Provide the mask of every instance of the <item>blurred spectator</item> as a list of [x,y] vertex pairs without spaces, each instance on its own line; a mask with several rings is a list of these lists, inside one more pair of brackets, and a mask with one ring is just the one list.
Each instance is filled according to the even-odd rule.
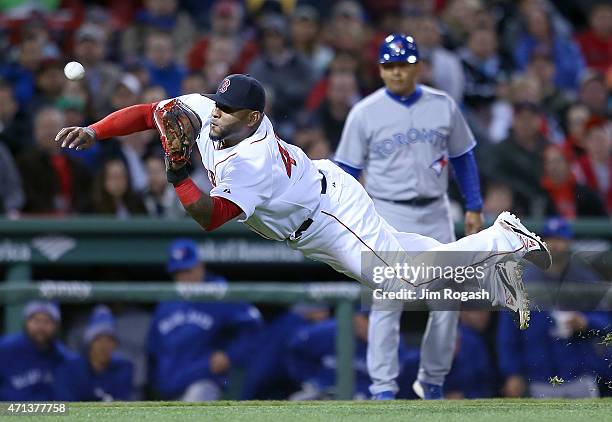
[[595,69],[603,73],[612,67],[612,5],[607,2],[601,2],[594,5],[589,13],[589,26],[588,30],[582,32],[577,35],[576,39],[579,44],[588,67]]
[[513,57],[518,70],[525,71],[532,55],[536,52],[550,55],[555,64],[555,83],[558,88],[573,90],[578,87],[578,78],[584,68],[584,60],[578,47],[571,38],[563,36],[555,31],[544,8],[534,5],[526,10],[527,31],[520,36],[513,48]]
[[342,0],[334,4],[328,24],[325,42],[336,50],[348,51],[359,57],[363,56],[365,47],[371,37],[371,29],[366,23],[366,14],[359,2],[351,0]]
[[246,374],[241,399],[245,400],[264,399],[274,399],[281,400],[287,398],[288,392],[297,390],[291,381],[285,359],[288,352],[289,342],[296,332],[317,323],[327,320],[329,316],[329,310],[327,306],[316,304],[304,304],[294,304],[289,311],[278,317],[265,327],[255,342],[259,345],[257,354],[251,357]]
[[[200,38],[189,51],[187,64],[190,71],[195,72],[202,71],[206,67],[217,65],[225,65],[224,76],[230,73],[244,73],[250,63],[259,51],[257,44],[244,32],[242,26],[244,11],[239,1],[231,0],[217,0],[212,8],[211,19],[211,29],[210,33]],[[211,54],[210,49],[214,49],[214,43],[221,41],[229,46],[229,55],[221,56],[215,53]],[[216,87],[222,78],[210,87]]]
[[56,339],[60,324],[60,309],[54,304],[49,302],[33,301],[27,304],[24,310],[24,329],[22,333],[6,335],[0,339],[0,358],[5,364],[0,367],[0,401],[49,401],[54,400],[53,387],[55,369],[73,355],[65,347],[62,342]]
[[147,214],[141,197],[132,190],[127,168],[123,161],[118,158],[111,158],[104,163],[95,178],[92,189],[92,212],[98,214],[106,214],[115,216],[117,218],[123,219],[140,214]]
[[204,76],[200,73],[192,73],[185,78],[182,83],[181,91],[181,95],[185,95],[195,93],[204,93],[209,92]]
[[172,43],[172,38],[168,33],[162,32],[152,32],[147,35],[145,43],[145,51],[146,61],[145,65],[149,73],[149,84],[158,85],[164,88],[169,97],[175,97],[180,95],[182,81],[186,75],[186,69],[176,61],[175,48]]
[[116,85],[120,79],[121,73],[117,65],[106,60],[107,39],[104,30],[98,25],[88,23],[81,26],[77,31],[75,35],[75,57],[86,69],[85,79],[90,93],[95,93],[91,98],[92,114],[93,112],[92,120],[98,120],[107,115],[111,97]]
[[114,111],[118,110],[140,103],[140,97],[142,93],[142,85],[137,77],[130,73],[125,73],[118,82],[114,88],[110,101],[111,109]]
[[402,24],[403,32],[408,33],[412,33],[416,40],[419,47],[420,55],[422,59],[430,62],[431,66],[431,85],[436,88],[447,92],[458,104],[462,104],[464,92],[465,78],[462,65],[457,55],[443,47],[441,25],[435,16],[431,15],[420,15],[404,19]]
[[508,139],[498,144],[491,146],[482,145],[477,152],[479,156],[480,168],[486,177],[505,181],[516,194],[515,200],[518,208],[523,211],[538,212],[539,203],[537,199],[542,193],[539,184],[542,173],[542,153],[547,143],[540,133],[541,119],[540,108],[532,103],[517,103],[515,107],[515,111],[511,134]]
[[322,103],[325,100],[329,83],[329,75],[336,73],[350,73],[356,75],[361,89],[364,85],[364,80],[363,76],[366,70],[359,58],[347,51],[337,51],[329,65],[325,75],[316,82],[308,94],[305,105],[306,110],[311,111],[315,111]]
[[28,36],[23,39],[19,45],[14,48],[14,58],[9,58],[6,64],[0,65],[0,77],[9,83],[12,87],[16,98],[21,108],[25,109],[28,105],[34,94],[35,82],[35,76],[44,58],[43,51],[43,42],[39,39],[33,36]]
[[608,102],[609,96],[609,92],[602,74],[590,70],[585,72],[581,79],[579,94],[579,100],[582,104],[586,105],[592,115],[599,116],[604,118],[610,116],[610,107]]
[[494,388],[495,372],[491,357],[483,336],[489,324],[490,312],[486,310],[477,310],[467,311],[461,311],[458,338],[452,368],[446,378],[444,388],[444,396],[448,399],[464,399],[487,398],[493,396]]
[[13,158],[7,148],[0,142],[0,180],[3,180],[0,184],[0,215],[4,214],[9,217],[17,217],[21,208],[23,207],[25,200],[20,176],[15,165]]
[[542,178],[540,183],[543,189],[547,194],[547,215],[559,215],[567,219],[572,220],[580,216],[607,216],[605,209],[596,192],[584,185],[577,182],[575,177],[571,171],[570,164],[560,148],[555,145],[549,145],[544,151],[542,155],[543,165],[543,171]]
[[567,91],[560,89],[555,85],[554,78],[556,73],[555,64],[551,59],[549,55],[543,52],[534,52],[528,64],[527,73],[536,78],[539,83],[539,89],[541,92],[542,104],[545,104],[546,109],[555,120],[557,122],[562,121],[563,114],[571,104],[575,101],[573,97],[569,95]]
[[578,158],[577,165],[578,181],[599,194],[600,199],[605,206],[609,214],[612,213],[612,135],[604,119],[594,118],[586,124],[584,145],[586,153]]
[[296,129],[293,135],[293,143],[301,148],[307,155],[311,159],[325,159],[330,157],[332,150],[317,120],[312,114],[305,112],[301,113],[296,122]]
[[[289,400],[313,400],[333,397],[333,390],[335,386],[337,362],[336,351],[337,321],[333,318],[302,329],[294,334],[290,342],[285,358],[292,378],[303,389],[289,396]],[[369,396],[369,390],[370,378],[368,374],[366,361],[368,322],[367,313],[355,313],[353,317],[353,323],[355,338],[355,353],[352,366],[355,372],[355,382],[354,399],[364,399]]]
[[446,45],[453,50],[462,45],[466,44],[468,36],[477,28],[489,26],[484,7],[481,0],[450,0],[447,4],[443,12],[442,17],[446,32]]
[[[599,358],[595,352],[595,343],[610,327],[610,316],[603,312],[586,312],[552,309],[552,310],[532,311],[529,329],[521,331],[514,325],[511,314],[506,312],[499,313],[497,336],[497,347],[499,367],[504,380],[502,394],[506,397],[520,397],[526,395],[539,398],[550,398],[555,397],[576,398],[595,397],[599,395],[595,371],[600,367]],[[569,257],[572,234],[571,229],[565,220],[554,218],[546,221],[543,236],[551,251],[553,258],[553,266],[545,272],[532,265],[526,267],[523,278],[526,283],[538,281],[551,284],[551,291],[559,291],[563,281],[597,281],[602,279],[590,269]],[[564,380],[562,385],[551,385],[549,379],[556,376]]]
[[168,95],[163,87],[156,85],[152,85],[145,88],[142,94],[141,103],[147,104],[150,103],[158,102],[164,99],[168,98]]
[[287,137],[293,130],[292,120],[302,107],[313,82],[312,66],[307,61],[288,46],[288,31],[287,24],[282,16],[274,15],[268,15],[262,20],[261,29],[262,55],[255,59],[251,64],[249,72],[252,76],[258,79],[271,94],[274,99],[272,113],[281,137]]
[[28,141],[31,137],[30,123],[27,114],[22,111],[14,96],[13,87],[8,82],[0,81],[0,143],[4,143],[14,156],[15,156],[25,148],[29,147]]
[[566,112],[565,119],[565,127],[566,137],[562,146],[564,153],[573,161],[584,154],[584,135],[587,121],[589,120],[590,114],[589,110],[585,105],[577,103],[572,105]]
[[145,51],[147,41],[152,33],[163,32],[169,35],[169,43],[175,59],[180,66],[185,63],[187,53],[195,40],[196,29],[189,14],[178,9],[178,0],[143,0],[143,10],[138,11],[132,24],[123,32],[121,40],[121,47],[124,63],[130,63],[136,61]]
[[64,84],[66,80],[63,72],[64,62],[56,59],[42,61],[40,68],[36,71],[35,94],[30,103],[29,111],[33,112],[40,107],[55,105],[62,93]]
[[111,312],[105,305],[99,305],[92,312],[89,324],[85,332],[84,341],[86,348],[83,354],[67,360],[57,369],[54,387],[56,400],[67,401],[106,401],[127,400],[131,398],[134,368],[132,363],[115,352],[118,344],[115,321]]
[[232,64],[237,60],[236,56],[237,52],[235,48],[235,40],[230,37],[222,36],[212,36],[209,40],[208,46],[205,53],[205,60],[202,69],[198,70],[204,77],[207,88],[205,92],[213,92],[224,77],[231,73]]
[[459,53],[465,76],[464,101],[467,106],[476,109],[485,106],[489,106],[494,101],[496,94],[496,83],[497,79],[506,69],[501,57],[497,52],[497,36],[493,29],[484,27],[475,29],[469,34],[466,47],[459,49]]
[[[154,390],[164,399],[176,399],[184,401],[200,401],[215,400],[220,397],[222,389],[227,383],[227,377],[230,370],[237,367],[244,367],[258,343],[254,341],[262,325],[261,317],[257,308],[245,303],[200,302],[184,301],[166,301],[157,306],[150,330],[148,343],[150,382]],[[224,278],[210,274],[203,262],[199,259],[197,243],[189,239],[177,239],[170,245],[167,266],[167,272],[171,274],[179,289],[199,288],[202,282],[209,283],[210,288],[226,289]]]
[[329,75],[328,81],[327,95],[326,99],[321,105],[316,112],[316,119],[319,123],[328,142],[332,150],[335,150],[340,140],[345,121],[351,108],[361,97],[359,93],[356,77],[353,73],[344,72],[340,73],[334,72]]
[[514,210],[514,199],[512,189],[507,185],[498,181],[489,181],[486,186],[483,205],[483,213],[486,220],[494,221],[499,214],[504,211]]
[[62,215],[68,213],[82,212],[88,207],[91,182],[91,178],[86,168],[75,159],[66,154],[55,144],[54,139],[56,135],[65,125],[65,116],[61,110],[50,107],[45,107],[40,109],[34,117],[34,126],[33,130],[35,145],[21,153],[17,158],[17,164],[23,183],[26,201],[23,209],[23,213],[49,214],[57,214]]
[[291,42],[296,51],[308,60],[312,67],[314,78],[320,78],[331,61],[334,55],[333,51],[328,47],[322,44],[320,38],[320,19],[318,11],[312,6],[305,4],[297,7],[291,17]]
[[166,176],[166,171],[164,161],[159,155],[149,155],[145,162],[148,178],[148,184],[143,196],[145,205],[148,215],[153,217],[174,218],[178,218],[184,216],[185,212],[178,199],[172,185],[168,183]]

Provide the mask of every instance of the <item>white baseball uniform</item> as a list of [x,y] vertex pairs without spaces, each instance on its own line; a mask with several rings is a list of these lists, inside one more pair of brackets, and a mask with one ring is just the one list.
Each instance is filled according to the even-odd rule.
[[[197,141],[204,166],[208,171],[213,187],[209,195],[223,197],[233,202],[244,211],[239,220],[252,230],[266,238],[286,242],[291,248],[301,251],[306,257],[326,263],[335,269],[369,286],[391,291],[409,288],[418,289],[397,278],[388,279],[377,285],[372,278],[362,275],[362,252],[386,251],[404,255],[406,251],[462,251],[460,265],[473,265],[483,252],[500,252],[498,258],[524,248],[519,238],[496,226],[449,244],[442,244],[433,239],[415,234],[398,232],[379,216],[370,197],[357,181],[329,160],[311,161],[299,147],[288,144],[276,137],[271,123],[266,116],[254,134],[233,147],[216,151],[209,137],[211,114],[214,107],[213,101],[199,94],[192,94],[178,98],[200,115],[203,125]],[[486,287],[495,303],[504,303],[503,291],[493,285]],[[297,238],[295,233],[307,219],[312,219],[312,224]],[[322,193],[322,179],[325,179],[326,193]]]

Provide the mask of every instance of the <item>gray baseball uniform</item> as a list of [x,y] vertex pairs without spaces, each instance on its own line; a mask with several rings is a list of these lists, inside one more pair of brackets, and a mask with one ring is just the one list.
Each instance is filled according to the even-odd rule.
[[[380,215],[398,230],[413,232],[432,237],[441,242],[450,242],[455,240],[447,195],[449,158],[460,156],[474,148],[475,140],[456,104],[446,93],[420,85],[415,94],[405,99],[393,98],[383,87],[356,104],[349,114],[335,158],[338,162],[364,171],[365,186]],[[372,394],[388,391],[398,392],[398,387],[395,380],[399,373],[398,352],[401,311],[373,310],[370,315],[368,354],[368,369],[373,382],[370,388]],[[458,311],[431,311],[421,346],[421,359],[418,380],[440,386],[451,368],[456,339]]]

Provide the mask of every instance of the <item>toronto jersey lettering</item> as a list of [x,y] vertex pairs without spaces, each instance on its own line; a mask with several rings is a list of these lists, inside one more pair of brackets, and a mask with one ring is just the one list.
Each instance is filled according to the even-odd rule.
[[378,90],[356,105],[349,114],[335,158],[337,161],[365,171],[365,187],[369,194],[377,198],[399,200],[406,200],[418,197],[432,197],[444,195],[447,191],[448,179],[448,158],[460,156],[473,148],[476,143],[472,134],[455,102],[446,93],[421,85],[422,95],[415,103],[407,106],[392,98],[384,88]]
[[271,122],[265,115],[259,127],[253,135],[234,146],[220,150],[215,149],[209,137],[211,115],[215,105],[213,101],[199,94],[192,94],[178,97],[201,117],[203,125],[197,141],[203,164],[213,185],[210,195],[226,198],[240,207],[244,213],[239,220],[254,231],[266,238],[279,241],[288,239],[300,226],[305,220],[312,216],[320,202],[321,186],[321,175],[311,161],[302,150],[279,139],[274,132]]

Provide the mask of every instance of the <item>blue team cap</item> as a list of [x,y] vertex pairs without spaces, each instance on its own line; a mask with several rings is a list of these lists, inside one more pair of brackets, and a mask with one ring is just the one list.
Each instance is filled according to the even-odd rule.
[[166,269],[168,273],[173,273],[177,271],[188,270],[193,268],[200,262],[198,252],[198,247],[195,241],[185,238],[181,238],[173,241],[170,246],[168,252],[168,259]]
[[44,313],[48,315],[55,323],[59,323],[61,319],[60,311],[58,305],[52,302],[35,300],[27,303],[24,309],[23,315],[26,320],[36,313]]
[[573,238],[573,232],[571,227],[568,221],[562,218],[558,217],[546,219],[545,225],[542,231],[543,237],[552,237],[566,239],[568,240]]
[[90,317],[89,323],[84,334],[84,341],[88,346],[96,337],[103,335],[107,335],[117,340],[116,327],[115,321],[111,311],[106,305],[98,305],[93,311]]
[[219,85],[215,94],[204,95],[217,103],[217,104],[236,109],[246,109],[263,112],[265,107],[265,92],[263,87],[259,81],[249,75],[241,74],[232,74],[223,79]]

